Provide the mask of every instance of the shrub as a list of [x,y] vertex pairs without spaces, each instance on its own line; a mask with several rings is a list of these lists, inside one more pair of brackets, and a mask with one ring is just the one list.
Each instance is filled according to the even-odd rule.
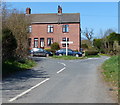
[[4,60],[9,59],[15,56],[15,51],[17,47],[17,42],[14,36],[13,37],[13,33],[11,32],[12,31],[6,28],[2,30],[2,57],[3,59],[1,60],[6,61]]
[[88,45],[87,44],[83,44],[80,46],[84,49],[88,49]]
[[61,49],[60,48],[58,43],[57,42],[53,42],[55,43],[51,44],[51,50],[54,51]]
[[50,52],[53,51],[49,48],[45,48],[45,50]]
[[85,51],[85,56],[92,55],[98,55],[99,52],[96,50],[87,50],[89,51]]

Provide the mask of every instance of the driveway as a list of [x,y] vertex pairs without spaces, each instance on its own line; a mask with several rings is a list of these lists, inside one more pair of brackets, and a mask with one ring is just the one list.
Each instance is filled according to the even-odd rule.
[[103,56],[99,58],[93,58],[78,60],[61,60],[49,58],[44,58],[34,57],[33,59],[37,62],[37,66],[29,70],[22,72],[17,73],[17,74],[3,80],[3,84],[2,82],[3,88],[2,92],[3,94],[3,103],[116,103],[116,101],[108,94],[110,93],[109,88],[102,80],[99,74],[98,68],[108,57]]

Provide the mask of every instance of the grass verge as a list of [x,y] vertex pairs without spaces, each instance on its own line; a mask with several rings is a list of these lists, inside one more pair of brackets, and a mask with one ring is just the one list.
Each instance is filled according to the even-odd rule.
[[112,56],[112,57],[104,62],[102,66],[103,71],[103,75],[104,75],[106,80],[110,82],[114,85],[117,86],[118,84],[118,69],[119,71],[118,64],[118,60],[120,57],[120,56]]
[[103,56],[107,56],[111,57],[111,56],[107,54],[99,53],[99,55]]
[[52,58],[54,58],[66,60],[70,60],[79,59],[83,59],[83,57],[79,57],[71,56],[65,56],[67,55],[59,56],[53,55]]
[[2,76],[3,78],[9,75],[19,71],[27,70],[31,68],[37,64],[33,61],[31,60],[24,60],[20,61],[12,60],[9,60],[5,61],[2,65]]
[[100,55],[89,55],[84,57],[89,58],[100,57]]
[[69,60],[82,59],[94,57],[101,57],[98,55],[92,55],[81,57],[69,56],[64,56],[66,55],[60,56],[53,55],[52,59],[53,58],[66,60]]

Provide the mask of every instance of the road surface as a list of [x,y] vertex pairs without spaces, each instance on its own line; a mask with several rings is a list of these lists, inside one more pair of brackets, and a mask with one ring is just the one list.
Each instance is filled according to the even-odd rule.
[[91,58],[79,60],[61,60],[49,58],[44,58],[34,57],[33,59],[37,61],[37,66],[29,70],[22,72],[17,73],[16,75],[12,75],[11,77],[4,79],[2,84],[3,86],[2,94],[3,96],[3,103],[116,103],[116,102],[109,94],[109,89],[110,87],[105,84],[104,83],[101,78],[100,75],[98,68],[108,57],[103,56],[99,58]]

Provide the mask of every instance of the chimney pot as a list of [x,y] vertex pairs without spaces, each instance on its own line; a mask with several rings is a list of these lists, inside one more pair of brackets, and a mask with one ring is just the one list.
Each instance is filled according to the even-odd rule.
[[61,15],[62,11],[62,7],[61,9],[60,5],[58,5],[58,13],[60,13]]
[[26,8],[26,14],[31,14],[31,9],[30,8]]

